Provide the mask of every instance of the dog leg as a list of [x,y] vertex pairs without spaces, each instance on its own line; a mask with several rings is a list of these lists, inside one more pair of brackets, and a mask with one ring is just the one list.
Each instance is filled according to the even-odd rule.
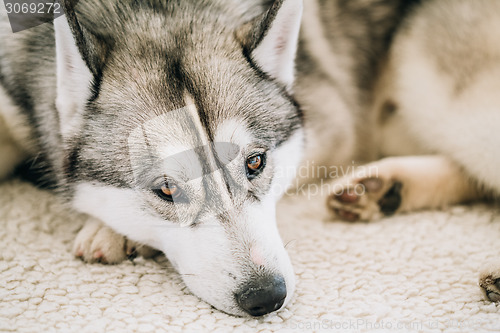
[[115,264],[120,262],[127,258],[132,259],[139,255],[148,258],[153,257],[160,252],[147,246],[142,245],[128,239],[116,233],[96,219],[90,218],[77,235],[74,245],[73,253],[84,261],[91,263],[98,262],[106,264]]
[[415,157],[398,157],[388,158],[357,168],[353,175],[341,178],[333,183],[333,193],[328,197],[327,206],[337,217],[347,221],[368,220],[376,219],[399,212],[403,212],[426,208],[435,208],[481,198],[481,194],[478,188],[463,172],[458,165],[442,156],[419,156]]
[[479,279],[479,284],[484,294],[487,299],[493,302],[500,302],[500,262],[492,264],[486,269],[486,268],[481,271]]

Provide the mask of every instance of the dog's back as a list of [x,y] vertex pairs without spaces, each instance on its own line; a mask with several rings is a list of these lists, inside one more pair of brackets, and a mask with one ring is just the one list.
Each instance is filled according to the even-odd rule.
[[[402,28],[392,47],[389,61],[379,87],[375,110],[379,111],[389,104],[394,106],[393,114],[385,118],[381,130],[383,137],[381,146],[385,155],[396,155],[407,154],[413,150],[444,155],[459,164],[469,176],[486,188],[500,193],[500,177],[496,168],[500,163],[500,140],[498,129],[500,122],[500,26],[500,2],[485,0],[474,1],[458,0],[431,1],[416,10]],[[413,143],[411,147],[404,143],[409,141]]]
[[312,0],[304,2],[304,15],[302,27],[301,42],[297,62],[298,74],[296,92],[306,111],[308,134],[308,143],[306,151],[307,160],[314,160],[315,165],[352,165],[352,161],[360,162],[372,160],[380,156],[376,140],[376,118],[370,107],[374,99],[373,89],[380,72],[381,65],[386,57],[394,35],[411,10],[421,2],[419,0],[405,1],[392,0],[348,1],[332,1]]
[[467,170],[468,175],[488,187],[500,191],[500,183],[495,170],[500,155],[490,153],[499,149],[495,127],[499,122],[498,102],[496,98],[499,85],[498,68],[500,49],[498,24],[500,16],[499,3],[495,1],[323,1],[316,0],[306,2],[302,30],[302,47],[299,51],[298,63],[299,73],[296,91],[306,110],[309,144],[306,152],[309,161],[314,161],[315,165],[350,165],[387,156],[440,153],[456,161]]

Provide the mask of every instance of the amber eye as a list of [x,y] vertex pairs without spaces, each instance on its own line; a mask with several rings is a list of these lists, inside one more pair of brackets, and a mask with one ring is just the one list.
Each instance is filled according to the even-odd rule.
[[178,187],[174,184],[172,184],[166,183],[162,185],[161,190],[164,195],[174,197],[179,191]]
[[250,157],[247,161],[247,168],[254,171],[259,169],[262,164],[262,158],[260,155],[256,155],[258,156]]
[[158,196],[164,200],[171,202],[180,202],[182,196],[182,192],[180,188],[174,183],[165,181],[161,186],[159,189],[154,190],[154,191]]
[[258,154],[250,157],[246,160],[247,178],[252,179],[258,175],[261,172],[265,165],[265,154]]

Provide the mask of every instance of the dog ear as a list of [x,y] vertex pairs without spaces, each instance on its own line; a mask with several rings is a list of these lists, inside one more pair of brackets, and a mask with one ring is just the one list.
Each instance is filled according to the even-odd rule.
[[286,86],[287,90],[291,90],[294,79],[295,60],[298,43],[299,33],[303,8],[303,0],[275,0],[270,9],[261,17],[256,19],[251,25],[250,29],[247,27],[245,52],[250,59],[266,73]]
[[91,97],[93,81],[99,80],[107,51],[106,46],[96,36],[80,25],[74,10],[74,6],[77,1],[66,0],[60,2],[66,14],[54,19],[54,28],[56,45],[57,87],[56,107],[58,112],[62,138],[67,140],[80,125],[84,107]]

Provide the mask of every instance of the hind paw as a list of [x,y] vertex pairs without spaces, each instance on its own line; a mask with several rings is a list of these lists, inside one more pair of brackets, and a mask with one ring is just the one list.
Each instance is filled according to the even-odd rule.
[[482,289],[483,293],[488,300],[494,302],[500,302],[500,269],[493,270],[489,269],[482,272],[479,279],[479,285]]
[[116,233],[110,228],[95,220],[92,220],[87,222],[77,236],[74,245],[73,253],[84,261],[89,263],[93,263],[97,262],[105,264],[114,264],[119,263],[126,259],[132,259],[138,256],[142,256],[146,258],[152,257],[159,253],[159,252],[149,247],[137,243],[127,239],[123,236]]
[[397,211],[401,204],[401,190],[403,186],[402,182],[390,179],[386,179],[378,177],[356,178],[345,177],[337,181],[333,185],[334,193],[329,196],[327,200],[327,206],[329,210],[342,220],[354,222],[359,220],[366,221],[380,218],[384,216],[391,215]]

